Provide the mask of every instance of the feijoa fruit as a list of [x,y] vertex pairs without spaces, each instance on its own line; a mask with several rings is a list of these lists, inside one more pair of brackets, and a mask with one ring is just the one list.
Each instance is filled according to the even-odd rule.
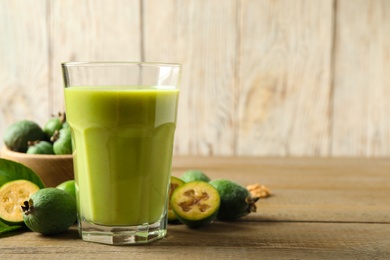
[[65,113],[60,113],[62,112],[58,113],[58,116],[53,117],[48,120],[45,124],[43,128],[43,131],[50,137],[52,137],[54,135],[55,131],[59,131],[63,126],[63,124],[66,120]]
[[193,181],[184,184],[175,189],[171,198],[171,206],[178,219],[189,227],[196,228],[209,224],[216,218],[220,204],[220,196],[217,190],[212,186],[206,182],[200,181]]
[[246,188],[239,184],[233,181],[226,179],[216,179],[209,182],[209,184],[215,187],[218,191],[220,195],[221,199],[221,205],[217,217],[220,220],[234,220],[247,215],[252,212],[256,212],[256,206],[255,204],[258,199],[251,196],[250,192]]
[[20,206],[23,205],[23,202],[40,189],[37,185],[27,180],[21,180],[8,181],[7,183],[0,187],[0,218],[6,223],[10,225],[15,225],[23,223],[23,214]]
[[73,197],[76,198],[76,193],[75,180],[67,180],[69,181],[65,181],[59,184],[56,188],[63,190]]
[[198,181],[210,182],[210,178],[203,172],[199,170],[189,170],[185,172],[179,177],[185,182]]
[[29,146],[26,152],[28,154],[54,154],[53,147],[53,146],[50,142],[44,141],[37,141],[33,142],[29,142]]
[[171,176],[170,180],[169,195],[168,214],[168,223],[180,223],[180,221],[178,221],[178,219],[176,215],[172,209],[171,202],[171,198],[174,191],[175,190],[186,182],[174,176]]
[[17,122],[16,122],[9,126],[4,133],[3,140],[8,149],[13,151],[25,153],[28,148],[28,142],[31,141],[41,140],[45,140],[46,135],[38,124],[32,121],[28,120],[22,120]]
[[22,206],[24,221],[27,227],[33,231],[46,235],[50,235],[62,232],[68,229],[76,220],[77,215],[76,202],[73,197],[63,190],[56,188],[44,188],[34,193],[29,199],[24,202],[24,206]]

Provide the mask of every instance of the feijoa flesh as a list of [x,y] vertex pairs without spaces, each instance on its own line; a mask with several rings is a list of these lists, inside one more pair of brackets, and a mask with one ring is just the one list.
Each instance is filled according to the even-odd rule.
[[179,220],[191,228],[197,228],[209,224],[216,218],[220,204],[220,196],[217,190],[212,186],[206,182],[200,181],[193,181],[184,184],[175,189],[171,198],[171,205],[174,212]]
[[21,180],[10,181],[0,187],[0,218],[6,223],[10,225],[15,225],[23,223],[23,214],[20,206],[23,205],[23,202],[40,189],[37,185],[27,180]]
[[171,202],[171,198],[173,193],[177,188],[185,183],[184,181],[174,176],[171,176],[170,180],[169,195],[168,214],[168,222],[171,223],[180,223],[180,221],[178,221],[178,219],[176,215],[172,209]]
[[63,190],[56,188],[44,188],[33,194],[29,199],[24,202],[24,206],[22,206],[24,221],[27,227],[33,231],[46,235],[50,235],[62,232],[68,229],[76,220],[77,214],[76,205],[76,201],[73,197]]
[[219,211],[217,217],[220,220],[234,220],[247,215],[252,212],[256,212],[256,206],[255,204],[258,199],[251,196],[250,192],[246,188],[239,184],[233,181],[226,179],[216,179],[209,182],[209,184],[216,188],[220,195],[221,199],[221,203]]

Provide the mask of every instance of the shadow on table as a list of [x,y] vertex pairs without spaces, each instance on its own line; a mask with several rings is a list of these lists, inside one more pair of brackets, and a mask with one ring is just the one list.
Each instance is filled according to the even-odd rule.
[[61,240],[76,240],[80,239],[79,232],[78,234],[77,226],[71,226],[69,229],[63,232],[57,234],[49,235],[36,234],[42,238],[52,239]]

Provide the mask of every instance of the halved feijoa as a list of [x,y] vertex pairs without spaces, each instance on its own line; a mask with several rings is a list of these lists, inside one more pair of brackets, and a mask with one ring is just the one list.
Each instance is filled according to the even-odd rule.
[[168,222],[171,223],[175,223],[179,222],[177,217],[173,210],[172,211],[171,201],[172,200],[170,200],[175,189],[184,184],[185,182],[182,180],[174,176],[171,176],[170,180],[169,195],[168,214]]
[[210,223],[216,218],[220,204],[220,196],[217,190],[212,186],[206,182],[200,181],[192,181],[184,184],[175,189],[171,198],[171,206],[178,219],[183,223],[192,228],[200,227]]
[[37,185],[29,181],[25,180],[14,180],[7,183],[0,187],[0,218],[5,222],[10,225],[15,225],[23,223],[23,213],[21,209],[21,205],[23,205],[23,202],[40,189]]
[[185,182],[198,181],[210,182],[210,178],[203,172],[199,170],[189,170],[185,172],[179,177]]
[[256,207],[255,203],[260,198],[252,197],[250,192],[246,188],[239,184],[230,180],[226,179],[217,179],[209,182],[209,184],[215,187],[218,191],[220,195],[221,199],[221,205],[218,214],[217,218],[221,220],[233,220],[247,215],[252,212],[256,212]]

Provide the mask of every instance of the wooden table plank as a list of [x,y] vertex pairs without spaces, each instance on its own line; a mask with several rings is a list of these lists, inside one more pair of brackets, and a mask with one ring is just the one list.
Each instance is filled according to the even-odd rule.
[[321,158],[263,158],[247,157],[238,159],[233,157],[203,157],[197,160],[190,159],[193,157],[177,157],[174,161],[174,175],[179,176],[188,169],[201,169],[212,178],[225,177],[236,181],[244,185],[258,182],[264,184],[270,188],[274,196],[258,201],[258,211],[262,220],[277,221],[364,222],[381,222],[390,223],[390,206],[385,206],[390,204],[390,160],[383,159],[341,158],[337,159]]
[[64,255],[70,259],[115,257],[115,259],[131,258],[136,259],[146,258],[155,259],[181,258],[196,259],[236,259],[242,257],[246,259],[259,259],[277,257],[281,259],[299,259],[311,257],[328,258],[341,257],[368,259],[390,257],[390,224],[366,224],[340,223],[336,225],[329,223],[260,222],[256,223],[244,220],[230,223],[217,222],[198,230],[191,230],[182,225],[169,226],[167,237],[152,244],[133,246],[110,246],[80,241],[75,227],[63,234],[52,237],[44,237],[36,233],[30,232],[10,237],[1,238],[0,257],[23,257],[47,259]]
[[[315,158],[311,159],[299,158],[230,158],[174,157],[173,175],[179,175],[184,171],[191,168],[202,169],[212,178],[224,177],[236,180],[245,185],[254,182],[260,182],[270,186],[274,196],[258,201],[258,212],[230,223],[218,221],[199,229],[190,229],[183,225],[168,225],[168,236],[164,239],[147,245],[127,246],[110,246],[86,242],[79,239],[76,225],[66,232],[52,237],[47,237],[31,232],[0,237],[0,259],[17,259],[21,258],[42,259],[50,259],[57,257],[72,259],[91,259],[113,257],[117,259],[174,259],[178,258],[193,259],[314,259],[390,259],[390,222],[389,191],[390,175],[388,170],[390,165],[387,159],[359,159],[343,158],[337,159]],[[367,183],[368,190],[364,188]]]

